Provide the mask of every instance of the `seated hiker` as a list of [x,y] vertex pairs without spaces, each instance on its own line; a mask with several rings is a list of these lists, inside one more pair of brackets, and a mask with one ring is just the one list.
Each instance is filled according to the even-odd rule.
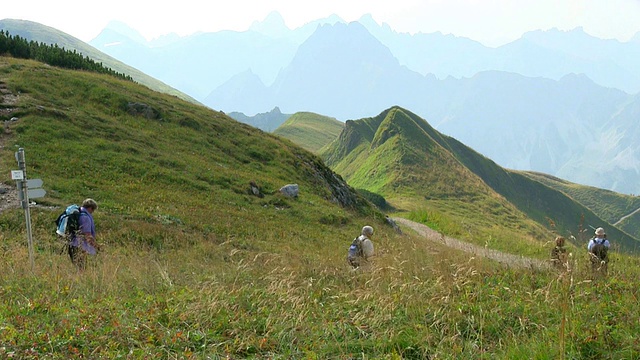
[[555,247],[551,251],[551,260],[553,264],[556,268],[563,268],[567,262],[567,249],[564,247],[565,243],[565,238],[561,236],[555,237]]
[[610,243],[603,228],[600,227],[595,230],[595,235],[589,242],[587,246],[590,255],[591,261],[594,266],[598,266],[601,264],[606,264],[608,261],[608,250],[610,246]]
[[373,244],[370,238],[372,237],[374,231],[371,226],[364,226],[362,230],[360,235],[354,239],[351,245],[348,250],[347,260],[354,269],[359,267],[362,263],[367,261],[374,253]]

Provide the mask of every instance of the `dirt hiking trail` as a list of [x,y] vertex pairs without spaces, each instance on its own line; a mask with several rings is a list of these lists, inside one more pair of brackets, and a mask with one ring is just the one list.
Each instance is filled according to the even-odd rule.
[[451,237],[445,236],[425,225],[409,220],[401,218],[392,218],[395,222],[406,227],[410,228],[426,239],[433,242],[443,244],[451,248],[458,249],[477,256],[491,259],[510,267],[526,268],[540,270],[551,269],[551,263],[544,261],[511,254],[504,253],[499,251],[486,248],[473,244],[467,243]]

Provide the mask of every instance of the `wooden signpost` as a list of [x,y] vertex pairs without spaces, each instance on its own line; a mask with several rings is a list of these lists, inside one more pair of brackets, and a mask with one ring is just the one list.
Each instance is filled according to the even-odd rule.
[[34,270],[34,254],[29,205],[29,199],[44,197],[47,192],[42,188],[43,181],[40,179],[27,179],[25,157],[23,148],[19,148],[15,155],[20,170],[12,170],[11,173],[12,179],[17,181],[18,197],[25,212],[26,225],[27,229],[27,235],[29,254],[29,258],[32,270]]

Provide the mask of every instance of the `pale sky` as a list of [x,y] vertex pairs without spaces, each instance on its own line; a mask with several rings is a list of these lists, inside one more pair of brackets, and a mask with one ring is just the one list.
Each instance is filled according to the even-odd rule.
[[172,32],[182,36],[200,32],[212,32],[222,30],[247,30],[253,21],[262,21],[271,11],[278,11],[284,19],[287,26],[292,29],[314,20],[336,14],[346,21],[355,21],[365,14],[371,14],[378,23],[386,23],[396,31],[414,33],[418,32],[429,33],[438,31],[479,41],[489,46],[498,46],[518,38],[527,31],[556,28],[567,31],[581,26],[588,34],[601,38],[614,38],[625,42],[640,31],[640,0],[393,0],[223,0],[182,0],[178,1],[112,0],[105,2],[70,0],[2,0],[0,7],[0,19],[10,18],[34,21],[63,31],[86,42],[92,40],[112,20],[124,22],[149,40]]

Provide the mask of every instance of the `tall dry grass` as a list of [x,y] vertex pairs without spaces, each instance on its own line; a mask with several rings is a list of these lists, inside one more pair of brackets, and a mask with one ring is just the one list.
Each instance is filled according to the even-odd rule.
[[565,270],[539,269],[506,265],[429,241],[407,230],[402,236],[380,227],[374,239],[378,253],[369,265],[353,272],[343,259],[350,240],[309,238],[306,247],[300,247],[298,237],[289,238],[283,230],[259,229],[247,238],[210,236],[190,240],[170,248],[118,238],[122,232],[103,232],[104,252],[90,259],[88,270],[78,273],[56,243],[37,246],[35,271],[31,271],[23,239],[5,240],[0,268],[0,294],[5,304],[0,313],[2,321],[0,355],[27,358],[63,357],[68,358],[166,358],[170,359],[249,358],[386,358],[390,359],[601,358],[632,358],[639,354],[637,317],[636,260],[613,252],[607,276],[593,273],[584,255],[575,249]]

